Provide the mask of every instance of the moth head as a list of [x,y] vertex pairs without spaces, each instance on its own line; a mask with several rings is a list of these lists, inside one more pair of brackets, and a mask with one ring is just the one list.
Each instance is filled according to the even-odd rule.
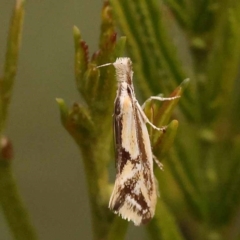
[[115,62],[113,63],[109,63],[102,65],[98,66],[97,68],[103,67],[106,66],[113,65],[115,67],[116,71],[117,81],[120,82],[126,82],[131,85],[132,83],[132,77],[133,73],[132,68],[132,63],[130,59],[131,58],[124,57],[122,58],[117,58]]
[[130,72],[132,67],[132,63],[130,59],[131,58],[124,57],[122,58],[117,58],[115,62],[113,63],[107,63],[96,67],[98,68],[107,66],[112,65],[114,66],[116,70],[128,72],[129,70]]
[[130,58],[125,57],[123,58],[117,58],[117,59],[113,64],[116,69],[117,70],[121,70],[126,72],[131,71],[132,63],[130,59]]

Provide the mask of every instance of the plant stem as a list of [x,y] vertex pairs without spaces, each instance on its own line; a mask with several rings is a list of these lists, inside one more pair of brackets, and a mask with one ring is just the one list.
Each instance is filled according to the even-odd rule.
[[3,77],[0,78],[0,133],[3,131],[7,118],[8,109],[11,98],[14,81],[17,69],[18,56],[19,52],[19,47],[21,38],[22,26],[24,14],[24,0],[17,0],[14,8],[10,26],[9,31],[7,43],[7,49],[6,53]]
[[4,214],[8,223],[10,229],[16,240],[33,240],[38,239],[34,228],[30,222],[29,216],[25,207],[24,206],[21,198],[18,191],[15,180],[12,173],[11,163],[3,159],[0,159],[0,201],[2,208]]

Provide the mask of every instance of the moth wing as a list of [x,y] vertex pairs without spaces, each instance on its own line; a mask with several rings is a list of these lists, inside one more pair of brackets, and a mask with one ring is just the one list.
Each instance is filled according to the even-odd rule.
[[[120,215],[125,219],[134,221],[133,222],[137,225],[148,222],[154,215],[156,198],[155,183],[153,182],[151,164],[152,159],[142,159],[142,154],[147,158],[152,158],[150,142],[146,126],[143,119],[135,108],[130,98],[128,99],[125,95],[124,102],[121,102],[121,98],[117,98],[115,102],[114,125],[117,166],[117,174],[114,187],[109,204],[109,208]],[[144,143],[148,147],[150,147],[150,155],[146,153],[145,154],[141,151],[147,152],[144,148]],[[119,108],[123,105],[123,109]],[[143,134],[140,138],[139,134]],[[148,139],[142,139],[146,137]]]
[[127,160],[132,159],[137,159],[140,153],[137,136],[136,127],[137,129],[136,123],[136,119],[133,105],[130,97],[125,97],[123,100],[121,97],[117,97],[115,101],[114,113],[114,117],[113,121],[114,125],[114,134],[115,150],[116,160],[117,174],[121,173],[123,167],[126,163]]

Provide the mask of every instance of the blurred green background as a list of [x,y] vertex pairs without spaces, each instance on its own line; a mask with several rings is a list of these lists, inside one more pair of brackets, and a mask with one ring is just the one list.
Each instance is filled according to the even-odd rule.
[[[72,32],[73,25],[77,25],[81,31],[90,48],[91,53],[97,49],[100,23],[100,13],[103,1],[89,0],[74,0],[70,1],[58,0],[35,0],[33,1],[26,1],[21,48],[19,58],[18,70],[11,103],[8,124],[6,134],[13,141],[15,158],[13,164],[14,172],[21,195],[28,209],[33,223],[36,227],[40,239],[92,239],[89,206],[83,165],[79,158],[79,152],[77,147],[61,125],[58,107],[55,100],[56,97],[63,97],[69,105],[80,99],[75,87],[74,70],[74,46]],[[2,73],[7,40],[7,36],[12,10],[15,4],[15,0],[0,0],[0,68]],[[7,240],[12,238],[4,218],[0,209],[0,240]]]
[[[134,70],[139,79],[137,83],[151,82],[145,74],[150,72],[154,77],[152,84],[157,79],[165,80],[160,82],[179,84],[186,76],[191,78],[190,86],[181,99],[180,105],[185,112],[187,121],[180,120],[180,127],[175,144],[176,153],[172,152],[171,156],[165,164],[166,170],[159,178],[162,203],[167,203],[174,210],[182,231],[189,240],[191,235],[202,240],[207,236],[209,240],[223,239],[224,235],[239,239],[239,168],[239,145],[239,79],[235,81],[239,65],[240,36],[239,25],[240,6],[237,0],[227,1],[180,1],[165,0],[175,14],[177,21],[173,21],[172,12],[168,12],[162,5],[164,23],[158,26],[157,16],[158,8],[153,8],[148,13],[143,6],[150,7],[152,2],[144,1],[144,5],[126,1],[112,1],[121,30],[127,35],[127,41],[130,45],[129,53],[134,61]],[[74,67],[74,47],[72,29],[75,24],[80,30],[83,38],[89,46],[90,55],[96,50],[99,34],[101,9],[103,1],[74,0],[70,1],[35,1],[26,1],[25,14],[17,75],[15,81],[6,134],[13,141],[14,151],[13,171],[20,192],[40,239],[92,239],[92,233],[88,193],[85,175],[77,146],[63,128],[60,122],[59,111],[55,98],[60,97],[70,106],[73,102],[81,100],[75,86]],[[0,0],[0,68],[2,72],[7,41],[7,36],[12,10],[16,1]],[[145,239],[148,237],[142,227],[135,228],[131,222],[126,239]],[[0,240],[7,240],[12,238],[4,217],[0,209]],[[151,14],[152,26],[146,24],[136,29],[144,14]],[[171,178],[164,178],[171,172],[181,188],[177,189]],[[167,225],[165,229],[171,229],[166,218],[163,220],[161,211],[159,222]],[[163,34],[167,28],[174,41],[168,41]],[[176,44],[181,64],[174,62]],[[176,2],[186,4],[187,8],[174,9]],[[152,46],[158,46],[156,53],[157,58],[152,58]],[[142,59],[136,57],[135,49],[139,50]],[[136,24],[124,24],[125,18],[129,18],[127,23],[136,21]],[[163,85],[171,92],[174,88],[170,85]],[[148,30],[152,30],[157,29],[156,36]],[[145,63],[138,74],[141,61]],[[182,204],[180,199],[183,195],[186,202]],[[177,22],[183,29],[183,34],[179,30]],[[152,93],[161,89],[152,87]],[[130,26],[134,37],[127,31]],[[144,52],[148,53],[148,59],[145,58]],[[105,11],[105,20],[109,17]],[[139,46],[134,43],[139,39]],[[105,206],[101,207],[105,214]],[[182,74],[182,67],[186,73]],[[232,81],[236,87],[232,87]],[[180,156],[174,158],[175,154]],[[169,94],[164,90],[164,94]]]

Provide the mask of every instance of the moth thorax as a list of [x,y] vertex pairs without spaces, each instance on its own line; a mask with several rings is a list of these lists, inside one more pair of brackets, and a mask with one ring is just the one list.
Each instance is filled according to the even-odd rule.
[[127,82],[127,77],[126,70],[123,68],[118,68],[114,67],[116,68],[116,75],[118,82]]
[[121,84],[121,90],[123,91],[127,91],[128,85],[128,83],[124,81],[124,82],[119,83]]

